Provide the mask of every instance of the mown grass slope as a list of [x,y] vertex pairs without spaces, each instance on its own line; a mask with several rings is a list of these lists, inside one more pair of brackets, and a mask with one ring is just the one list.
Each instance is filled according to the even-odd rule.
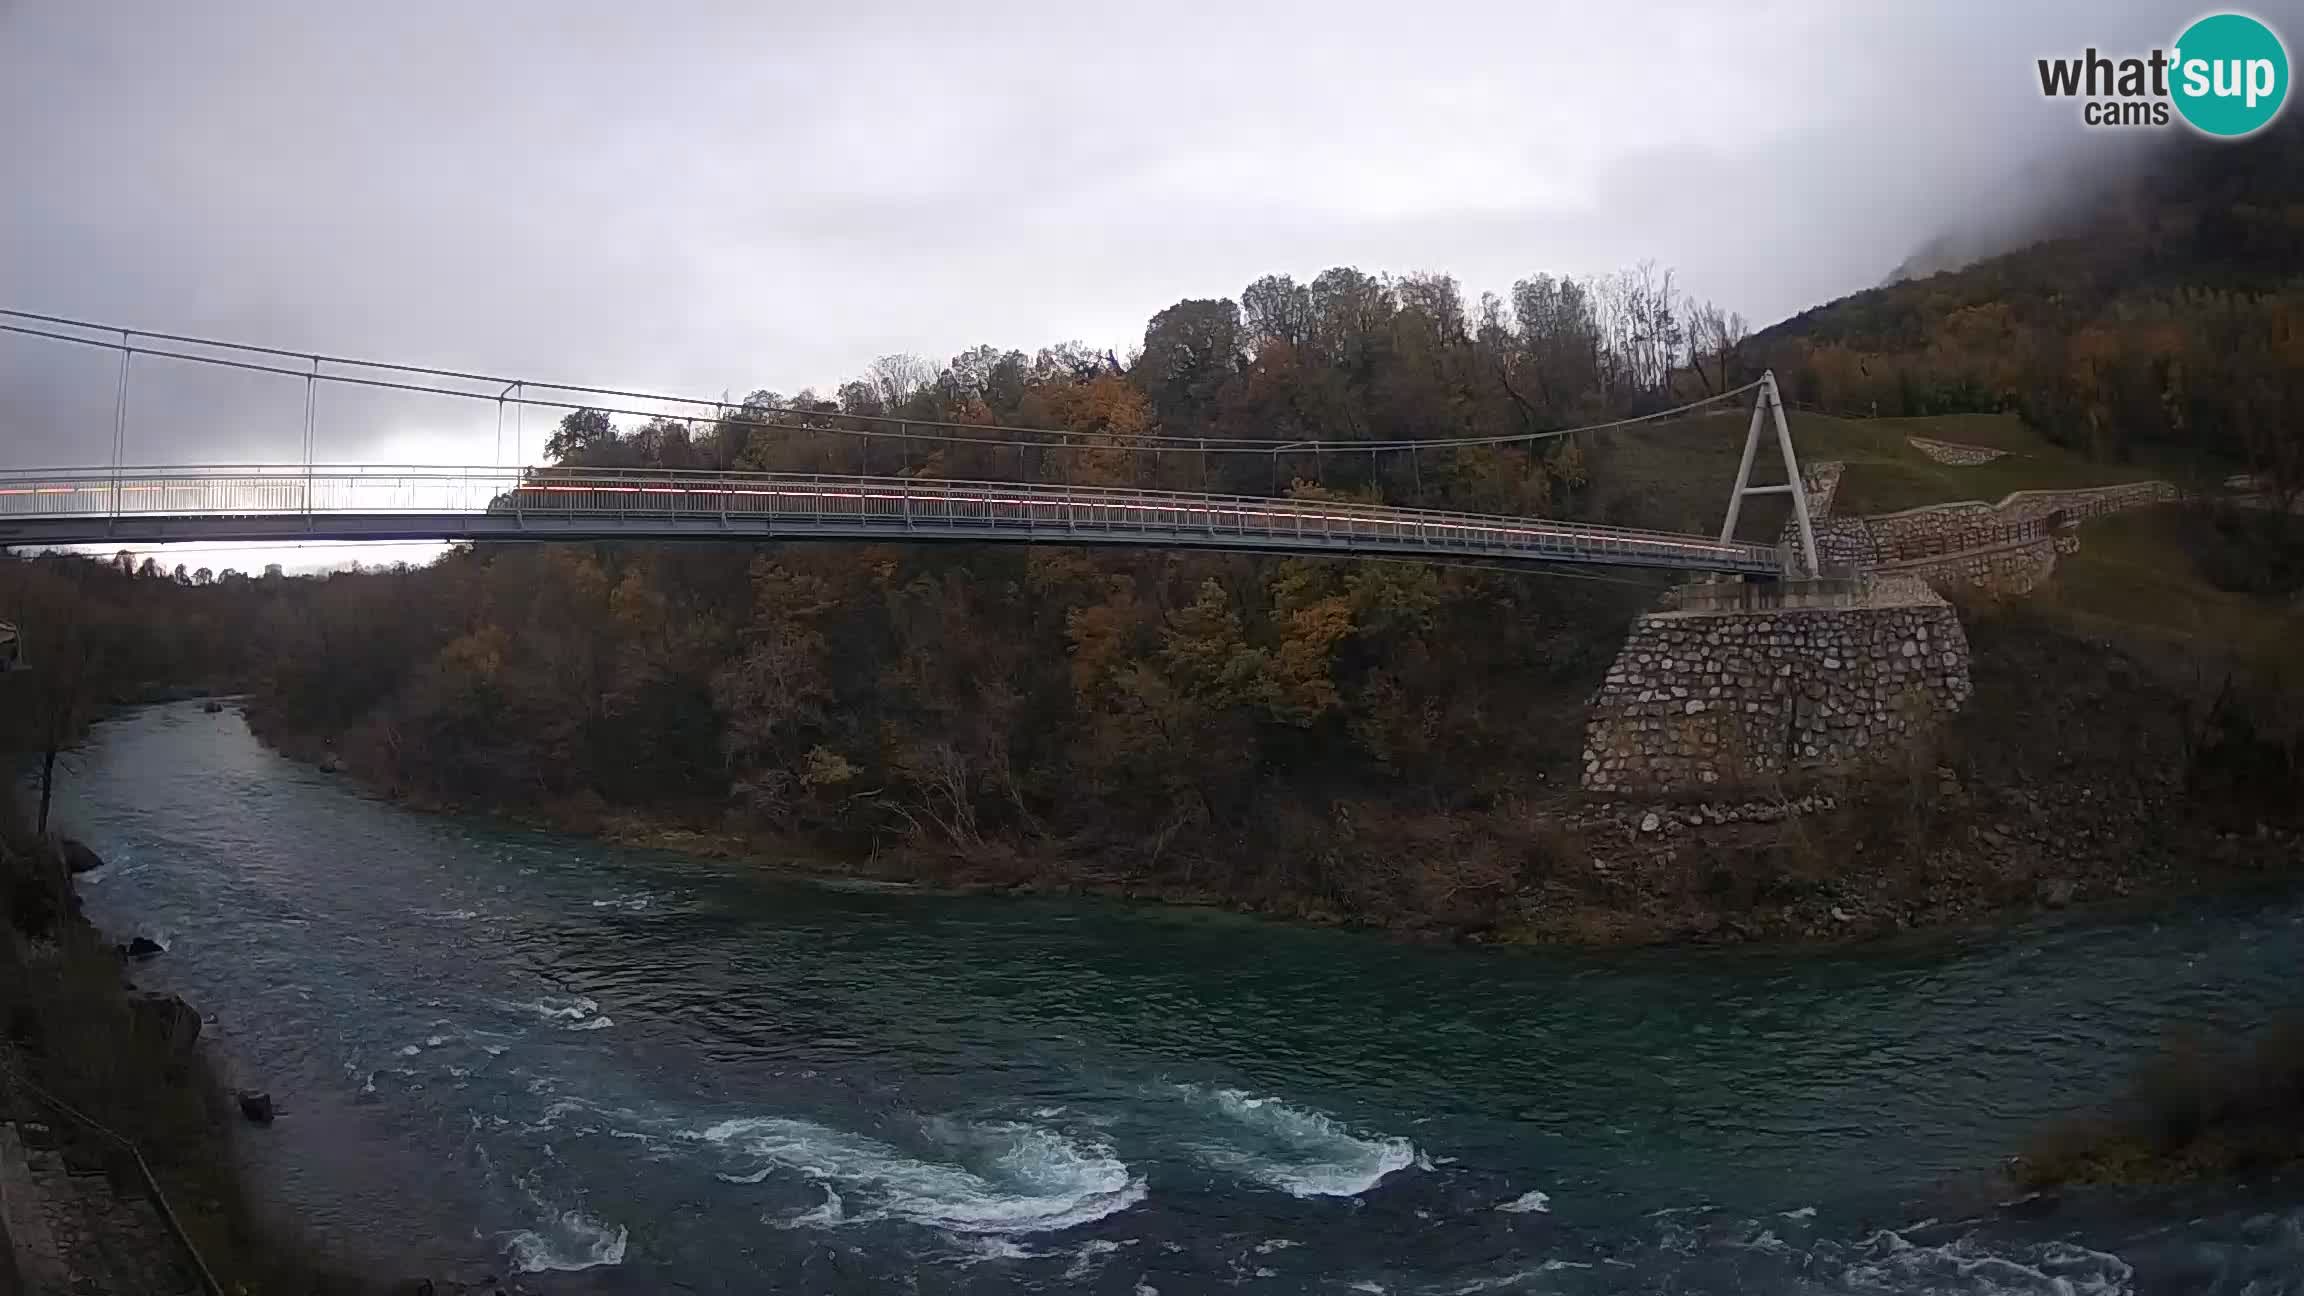
[[2211,658],[2268,661],[2304,641],[2304,604],[2294,597],[2220,589],[2202,565],[2202,520],[2177,509],[2151,509],[2093,520],[2082,529],[2079,552],[2063,557],[2042,601],[2080,631],[2136,637],[2153,644]]
[[[2013,414],[1966,415],[1923,418],[1850,419],[1794,410],[1786,419],[1802,464],[1838,461],[1846,466],[1834,506],[1841,515],[1889,512],[1932,504],[1972,500],[1996,502],[2014,491],[2089,487],[2160,478],[2198,486],[2216,475],[2212,467],[2178,460],[2105,464],[2043,439]],[[1733,412],[1597,434],[1585,451],[1592,483],[1581,509],[1598,522],[1707,533],[1720,527],[1748,428],[1748,411]],[[1758,497],[1746,502],[1737,537],[1757,541],[1776,537],[1790,508],[1782,498]],[[2008,454],[1985,465],[1956,465],[1937,462],[1909,443],[1913,436],[2002,449]],[[1782,482],[1784,470],[1771,435],[1755,462],[1755,483]]]

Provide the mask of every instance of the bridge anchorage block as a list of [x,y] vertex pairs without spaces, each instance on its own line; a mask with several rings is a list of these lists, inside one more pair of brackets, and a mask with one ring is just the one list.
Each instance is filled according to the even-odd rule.
[[1678,586],[1657,610],[1641,614],[1587,710],[1582,785],[1594,794],[1634,797],[1772,795],[1803,784],[1890,766],[1927,746],[1970,696],[1969,647],[1955,610],[1916,579],[1822,578],[1771,582],[1707,581]]

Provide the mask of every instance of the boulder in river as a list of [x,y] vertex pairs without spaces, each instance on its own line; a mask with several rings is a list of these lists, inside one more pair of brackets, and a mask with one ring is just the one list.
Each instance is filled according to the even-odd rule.
[[148,937],[138,936],[133,938],[121,947],[123,953],[130,958],[142,960],[156,956],[164,951],[165,947]]
[[323,753],[318,763],[318,768],[321,773],[333,774],[341,772],[343,768],[342,759],[332,750]]
[[276,1111],[273,1101],[267,1092],[241,1090],[235,1096],[242,1115],[252,1123],[269,1124],[273,1121]]
[[180,1059],[189,1055],[200,1034],[201,1020],[196,1010],[177,995],[158,992],[133,992],[126,997],[126,1003],[140,1033],[147,1034],[162,1044],[171,1056]]
[[60,844],[61,854],[70,872],[77,875],[89,872],[102,867],[105,861],[86,845],[74,839],[66,838]]
[[221,713],[224,709],[222,703],[212,699],[204,703],[203,708],[204,713],[211,714]]
[[2030,1220],[2045,1218],[2057,1212],[2062,1203],[2059,1195],[2053,1192],[2034,1192],[2017,1199],[1998,1203],[1999,1208],[2006,1216],[2017,1219]]

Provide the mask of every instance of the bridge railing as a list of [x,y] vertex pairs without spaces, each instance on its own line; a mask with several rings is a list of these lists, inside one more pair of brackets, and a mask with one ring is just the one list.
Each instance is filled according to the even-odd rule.
[[1780,556],[1772,547],[1581,523],[1314,499],[1197,494],[1085,485],[958,481],[928,478],[703,472],[635,469],[527,469],[351,465],[239,465],[0,471],[0,519],[480,514],[545,525],[582,519],[742,521],[747,531],[847,526],[859,531],[1013,532],[1282,542],[1287,547],[1428,549],[1754,572],[1778,571]]

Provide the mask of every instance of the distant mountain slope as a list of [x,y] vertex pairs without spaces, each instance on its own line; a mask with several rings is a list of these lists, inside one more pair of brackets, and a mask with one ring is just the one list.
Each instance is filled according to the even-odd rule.
[[[2014,409],[2051,439],[2104,458],[2126,459],[2154,443],[2304,479],[2304,282],[2304,119],[2292,114],[2278,129],[2229,144],[2179,136],[2051,222],[2053,237],[1952,271],[1909,278],[1813,308],[1756,334],[1753,352],[1786,381],[1792,399],[1839,413],[1918,415]],[[1916,254],[1907,268],[1959,259],[1968,234],[1950,235]]]
[[1965,268],[1977,262],[2089,228],[2108,209],[2133,200],[2136,178],[2159,165],[2159,154],[2182,142],[2163,135],[2148,140],[2120,132],[2101,132],[2080,137],[2068,149],[2013,170],[1985,200],[1951,215],[1943,226],[1883,278],[1881,287]]
[[[1883,285],[1805,311],[1755,335],[1760,342],[1805,336],[1877,348],[1902,347],[1945,311],[1994,300],[2051,304],[2050,314],[2068,317],[2115,294],[2168,286],[2260,290],[2304,275],[2304,118],[2292,117],[2263,135],[2227,144],[2183,136],[2133,160],[2139,169],[2126,175],[2079,176],[2050,170],[2039,178],[2082,196],[2073,200],[2044,194],[2023,213],[1970,222],[1932,239],[1906,259]],[[2116,156],[2094,155],[2097,162],[2116,162]]]

